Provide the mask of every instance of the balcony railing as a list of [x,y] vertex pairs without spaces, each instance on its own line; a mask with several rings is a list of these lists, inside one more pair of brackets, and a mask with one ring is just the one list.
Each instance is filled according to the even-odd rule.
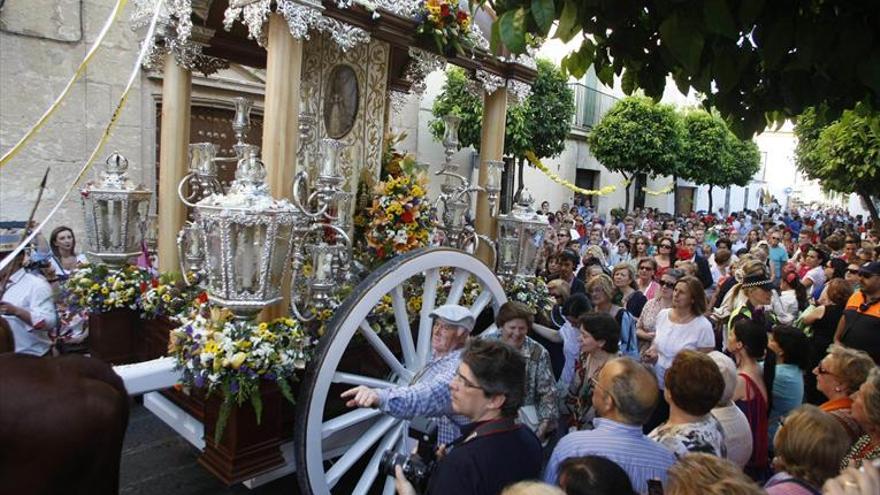
[[572,126],[585,129],[590,129],[596,125],[610,108],[617,102],[618,98],[614,96],[585,85],[581,83],[570,83],[569,85],[574,90],[575,96],[575,113],[572,120]]

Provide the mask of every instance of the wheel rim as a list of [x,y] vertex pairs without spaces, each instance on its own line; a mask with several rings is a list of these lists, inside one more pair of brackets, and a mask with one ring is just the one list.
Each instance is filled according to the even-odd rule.
[[[394,418],[374,409],[352,409],[335,418],[324,417],[331,385],[343,383],[349,388],[360,384],[382,388],[406,382],[425,364],[430,352],[431,319],[428,315],[437,305],[459,303],[467,280],[476,280],[482,288],[471,307],[477,316],[485,307],[491,307],[495,313],[506,300],[503,289],[492,271],[472,255],[449,248],[429,248],[408,253],[385,264],[363,281],[335,312],[327,324],[327,333],[321,340],[304,378],[296,411],[297,417],[294,442],[298,476],[303,494],[328,495],[331,489],[356,463],[368,461],[352,494],[366,493],[378,478],[377,466],[382,452],[392,448],[403,452],[406,436],[407,421]],[[360,334],[391,370],[390,378],[366,376],[340,371],[339,365],[355,334]],[[386,294],[391,296],[397,330],[395,334],[402,350],[396,354],[372,331],[366,321],[367,316]],[[402,289],[406,282],[424,274],[421,310],[416,314],[408,311]],[[454,268],[454,275],[448,296],[442,300],[436,293],[441,268]],[[331,453],[338,451],[342,454],[326,471],[324,464],[325,449]],[[350,437],[352,431],[358,432],[354,443],[338,445],[347,432]],[[415,336],[411,335],[409,323],[412,316],[419,316],[419,326],[414,328]],[[393,479],[387,478],[382,493],[394,493]]]

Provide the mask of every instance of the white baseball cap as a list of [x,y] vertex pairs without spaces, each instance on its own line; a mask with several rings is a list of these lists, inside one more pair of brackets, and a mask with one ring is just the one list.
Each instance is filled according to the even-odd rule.
[[437,307],[429,315],[434,318],[438,318],[446,323],[462,327],[471,332],[475,324],[475,319],[470,310],[462,306],[453,304],[448,304]]

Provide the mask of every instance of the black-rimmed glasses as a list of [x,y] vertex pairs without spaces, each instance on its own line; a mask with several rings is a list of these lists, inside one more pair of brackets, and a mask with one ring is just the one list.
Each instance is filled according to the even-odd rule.
[[456,371],[454,378],[461,382],[465,387],[474,389],[485,390],[483,387],[472,382],[461,374],[460,371]]

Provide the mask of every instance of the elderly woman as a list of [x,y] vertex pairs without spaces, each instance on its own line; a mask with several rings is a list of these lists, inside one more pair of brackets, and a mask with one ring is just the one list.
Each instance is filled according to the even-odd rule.
[[541,442],[555,429],[558,417],[558,408],[555,382],[548,351],[527,335],[533,326],[533,312],[526,306],[517,302],[508,302],[500,307],[495,323],[499,331],[486,334],[484,338],[502,340],[520,351],[526,360],[526,388],[520,418],[531,426]]
[[828,400],[819,406],[821,410],[834,416],[843,426],[853,443],[864,433],[853,417],[851,409],[853,401],[851,397],[865,381],[871,369],[875,366],[873,361],[869,355],[863,351],[845,347],[839,344],[833,344],[828,348],[828,353],[812,371],[815,378],[817,388]]
[[753,445],[751,428],[745,415],[733,401],[738,379],[736,364],[730,357],[718,351],[712,351],[708,355],[718,367],[724,381],[725,386],[720,400],[710,412],[720,422],[724,435],[724,444],[726,448],[728,458],[742,468],[746,465],[752,453]]
[[580,328],[579,340],[580,344],[580,355],[575,365],[574,376],[564,400],[564,412],[570,419],[570,426],[579,430],[586,429],[592,429],[592,421],[595,416],[592,400],[593,385],[604,365],[617,355],[620,332],[617,322],[607,314],[597,313],[589,313],[579,318]]
[[659,285],[657,281],[659,277],[655,281],[655,274],[657,270],[657,262],[652,258],[646,257],[638,260],[637,268],[637,275],[636,282],[638,290],[643,293],[648,300],[653,299],[659,290]]
[[676,270],[669,270],[660,279],[660,288],[655,297],[647,301],[643,308],[640,316],[638,320],[636,328],[640,352],[643,353],[648,349],[655,336],[657,316],[661,310],[672,307],[672,296],[675,283],[684,275]]
[[867,379],[853,395],[853,402],[851,407],[853,419],[866,431],[853,445],[841,464],[842,469],[850,467],[859,468],[864,461],[880,459],[880,368],[874,367],[870,371]]
[[631,265],[625,262],[621,262],[614,266],[612,273],[612,278],[615,290],[614,300],[627,310],[636,318],[640,317],[643,309],[647,301],[645,295],[638,290],[635,280],[635,273]]
[[[825,356],[834,339],[834,335],[841,319],[847,302],[852,294],[852,289],[843,279],[833,279],[826,284],[826,289],[818,300],[819,306],[801,316],[801,321],[804,326],[810,328],[811,335],[809,339],[810,356],[809,369],[817,366]],[[816,393],[816,382],[808,376],[805,381],[807,402],[817,404],[823,402],[823,397]]]
[[650,433],[648,437],[668,447],[679,458],[690,452],[700,452],[709,453],[722,457],[727,456],[721,424],[710,412],[721,398],[725,387],[724,380],[715,362],[704,353],[691,350],[683,350],[677,354],[665,375],[665,399],[670,407],[669,419]]
[[769,495],[812,495],[818,493],[826,480],[838,475],[840,461],[849,448],[849,442],[839,423],[812,405],[804,405],[792,411],[785,419],[774,440],[775,455],[773,465],[776,474],[767,481],[765,489]]

